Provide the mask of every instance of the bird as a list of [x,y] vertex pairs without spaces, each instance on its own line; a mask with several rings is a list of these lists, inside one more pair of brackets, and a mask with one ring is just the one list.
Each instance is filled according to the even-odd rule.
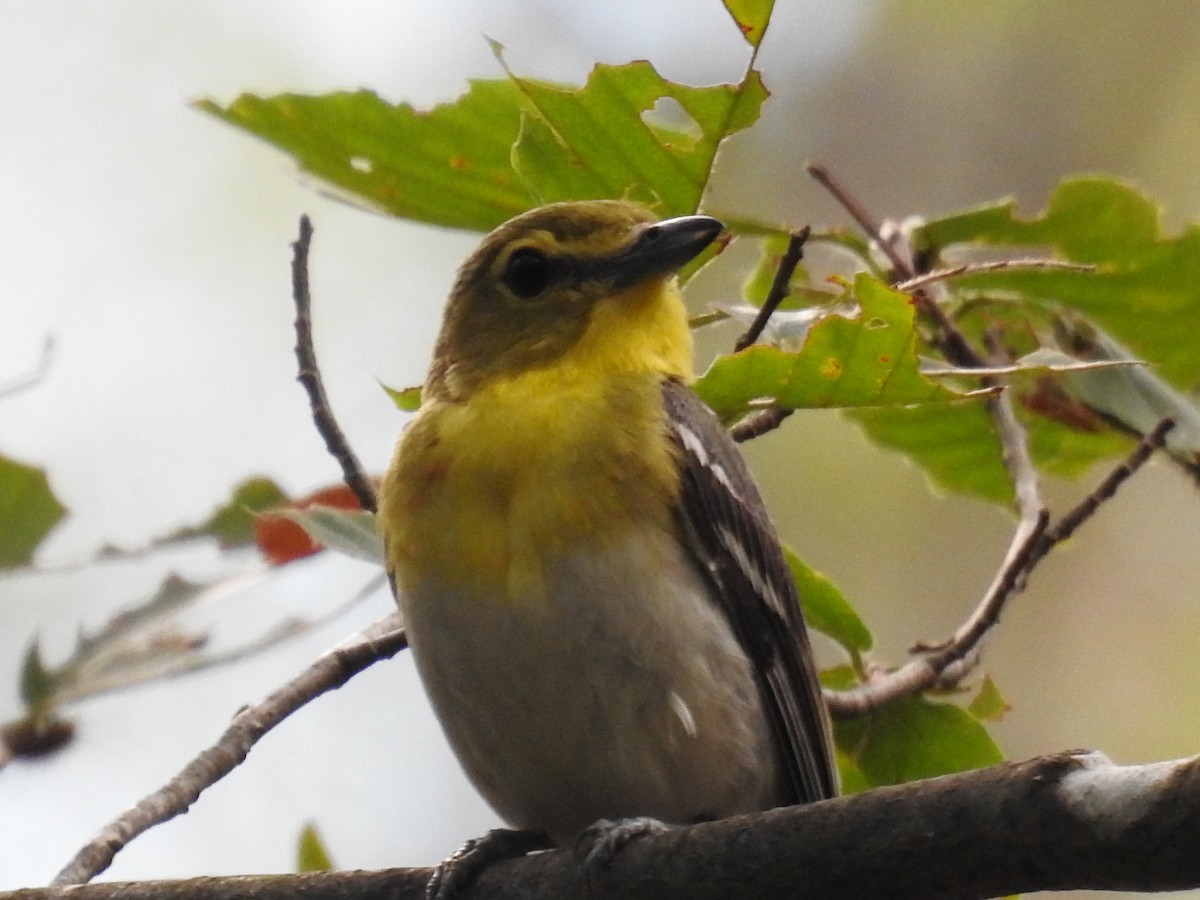
[[706,214],[660,219],[644,206],[622,199],[554,203],[521,213],[488,233],[457,272],[416,414],[403,429],[380,487],[379,520],[391,579],[421,681],[452,749],[478,792],[513,830],[544,836],[547,846],[569,846],[595,823],[646,820],[678,825],[829,798],[839,790],[827,713],[793,579],[760,493],[725,426],[692,391],[694,348],[676,273],[714,242],[725,226]]

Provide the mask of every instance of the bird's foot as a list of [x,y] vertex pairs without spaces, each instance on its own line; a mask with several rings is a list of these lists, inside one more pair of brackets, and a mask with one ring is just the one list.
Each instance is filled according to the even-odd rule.
[[656,819],[647,817],[633,817],[616,820],[600,819],[580,833],[575,843],[575,855],[581,861],[590,880],[594,874],[609,867],[619,852],[631,842],[646,835],[662,833],[669,830],[669,826]]
[[538,850],[550,849],[554,845],[545,834],[538,832],[495,829],[478,838],[471,839],[436,867],[426,887],[425,900],[455,900],[462,892],[485,868],[499,861],[516,858]]

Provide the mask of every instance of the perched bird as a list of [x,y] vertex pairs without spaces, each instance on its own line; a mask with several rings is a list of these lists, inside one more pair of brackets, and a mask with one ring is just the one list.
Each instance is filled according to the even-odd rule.
[[508,824],[568,844],[596,820],[644,817],[684,824],[829,797],[837,793],[828,721],[792,579],[757,489],[722,425],[690,390],[692,343],[675,273],[715,239],[723,224],[701,215],[659,221],[645,208],[622,200],[557,203],[519,215],[490,233],[458,272],[424,389],[421,409],[402,434],[380,492],[380,518],[391,575],[419,673],[451,745],[476,788]]

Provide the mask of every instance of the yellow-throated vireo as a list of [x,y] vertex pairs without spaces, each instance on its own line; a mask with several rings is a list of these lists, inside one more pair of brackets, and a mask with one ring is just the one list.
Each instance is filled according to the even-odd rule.
[[557,203],[519,215],[491,232],[462,266],[452,291],[417,415],[404,430],[381,488],[380,517],[391,575],[419,673],[451,745],[473,783],[502,818],[518,829],[545,833],[557,844],[569,843],[596,820],[641,816],[684,824],[834,796],[837,790],[826,713],[792,579],[757,489],[724,427],[690,390],[692,342],[675,272],[715,239],[723,225],[704,215],[657,221],[647,209],[624,200]]

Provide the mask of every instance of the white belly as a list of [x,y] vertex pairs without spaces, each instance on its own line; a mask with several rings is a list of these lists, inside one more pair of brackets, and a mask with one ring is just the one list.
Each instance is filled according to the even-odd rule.
[[[438,716],[467,774],[496,811],[514,827],[547,832],[561,844],[598,819],[645,815],[680,824],[775,806],[777,780],[769,733],[749,664],[707,590],[672,540],[663,535],[654,547],[642,537],[603,553],[578,554],[544,576],[544,595],[506,604],[450,594],[433,585],[420,586],[401,601],[417,666]],[[671,582],[663,578],[664,569],[688,574]],[[675,554],[678,565],[661,566],[665,553]]]

